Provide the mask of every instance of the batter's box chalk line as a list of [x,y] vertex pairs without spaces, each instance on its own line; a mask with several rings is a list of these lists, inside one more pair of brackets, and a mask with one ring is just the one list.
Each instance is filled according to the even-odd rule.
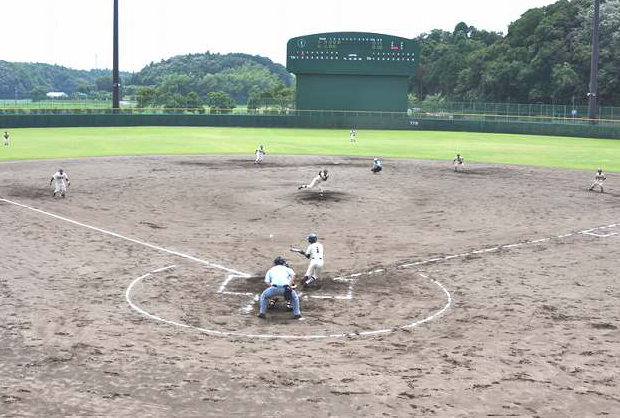
[[[242,313],[248,314],[252,311],[254,306],[260,299],[260,294],[243,292],[228,291],[227,287],[234,279],[245,278],[244,276],[229,274],[220,285],[217,292],[218,294],[245,297],[250,297],[247,303],[240,309]],[[352,300],[354,296],[354,287],[357,282],[357,279],[336,277],[338,278],[331,279],[336,282],[347,283],[347,291],[345,294],[335,295],[331,295],[319,294],[315,295],[311,294],[309,295],[304,292],[298,292],[298,296],[303,300],[315,299],[322,300]],[[361,274],[356,275],[361,277]]]
[[[443,308],[434,314],[421,320],[397,327],[360,332],[350,332],[334,334],[312,335],[245,334],[240,332],[212,330],[197,327],[161,318],[147,312],[136,305],[131,300],[132,290],[136,284],[149,277],[153,277],[164,271],[172,269],[177,266],[168,266],[147,273],[133,280],[126,290],[125,297],[131,308],[143,315],[160,322],[185,328],[193,328],[198,331],[217,336],[228,337],[297,339],[314,339],[337,338],[366,336],[384,334],[401,329],[413,328],[438,318],[446,312],[452,304],[452,296],[441,283],[421,273],[415,273],[423,278],[431,281],[445,294],[447,302]],[[224,282],[239,278],[249,278],[250,275],[191,255],[172,250],[140,240],[128,237],[55,214],[0,197],[0,201],[50,217],[104,234],[158,251],[199,263],[208,267],[218,269],[229,273]],[[576,232],[560,235],[477,250],[459,254],[425,260],[418,261],[397,266],[397,268],[405,268],[421,266],[433,263],[438,263],[454,259],[462,258],[475,254],[491,254],[504,249],[520,248],[530,245],[536,245],[555,240],[560,240],[577,235],[591,235],[599,237],[607,237],[619,235],[615,232],[609,233],[597,233],[608,229],[617,228],[620,222]],[[386,271],[385,269],[378,269],[365,273],[356,273],[349,276],[335,278],[332,280],[349,280]],[[226,292],[225,287],[220,286],[222,293]],[[352,284],[349,293],[353,297]],[[256,294],[250,303],[255,303]]]
[[[579,234],[594,236],[600,238],[606,238],[610,237],[617,236],[620,234],[619,232],[609,232],[605,233],[604,230],[613,229],[617,228],[619,224],[611,224],[613,225],[608,225],[603,227],[591,229],[579,232],[581,233]],[[593,232],[595,231],[601,231],[601,233]]]
[[[177,268],[175,265],[172,265],[151,271],[133,280],[125,291],[125,298],[127,302],[132,309],[140,314],[156,321],[171,325],[193,330],[215,336],[222,337],[262,339],[312,340],[344,338],[366,337],[391,333],[399,330],[403,330],[415,328],[439,318],[451,307],[453,300],[449,291],[439,282],[422,273],[414,273],[425,280],[429,281],[437,286],[445,296],[445,305],[438,311],[428,316],[400,326],[389,328],[378,329],[369,331],[352,331],[337,333],[313,334],[246,333],[238,331],[219,330],[196,326],[181,322],[167,319],[147,311],[132,300],[132,296],[135,286],[149,278],[157,280],[159,273]],[[254,295],[251,302],[252,305],[258,299],[258,295]]]

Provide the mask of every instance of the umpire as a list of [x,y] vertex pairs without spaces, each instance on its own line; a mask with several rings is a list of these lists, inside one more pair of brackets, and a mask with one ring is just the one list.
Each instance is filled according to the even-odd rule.
[[265,318],[265,314],[267,307],[267,303],[270,298],[277,296],[283,296],[287,300],[292,300],[293,304],[293,311],[295,320],[301,318],[300,305],[299,298],[294,289],[294,282],[295,274],[293,270],[287,266],[286,262],[282,257],[278,256],[274,261],[274,266],[265,274],[265,282],[269,287],[262,292],[260,299],[260,311],[258,315],[259,318]]

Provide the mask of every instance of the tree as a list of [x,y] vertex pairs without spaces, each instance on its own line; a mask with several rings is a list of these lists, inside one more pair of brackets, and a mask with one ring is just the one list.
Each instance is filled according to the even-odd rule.
[[46,93],[47,93],[46,89],[40,86],[36,86],[30,93],[30,96],[33,101],[38,101],[45,100],[46,98]]
[[113,88],[113,79],[112,74],[108,76],[98,77],[95,81],[95,86],[97,91],[101,91],[112,92]]
[[231,97],[225,92],[220,91],[218,92],[212,92],[208,93],[206,102],[208,106],[212,109],[228,110],[233,109],[235,105]]
[[157,104],[158,100],[158,92],[155,88],[149,87],[138,88],[136,96],[137,100],[137,108],[145,108],[153,106]]

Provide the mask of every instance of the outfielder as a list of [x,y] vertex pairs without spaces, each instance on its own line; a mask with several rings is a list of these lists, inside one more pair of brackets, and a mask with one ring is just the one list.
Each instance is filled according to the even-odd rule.
[[306,188],[310,189],[316,186],[318,186],[320,192],[323,193],[323,189],[320,185],[320,183],[327,181],[328,177],[328,173],[326,169],[322,170],[318,174],[312,181],[309,185],[303,185],[298,187],[298,191],[299,190]]
[[592,191],[596,186],[600,187],[600,192],[602,193],[604,192],[603,185],[606,179],[606,177],[603,172],[601,168],[600,167],[595,175],[594,181],[588,191]]
[[376,158],[374,158],[373,162],[373,166],[371,170],[374,174],[376,174],[382,171],[382,165],[381,161]]
[[284,296],[284,298],[293,302],[293,311],[295,320],[301,318],[300,305],[299,298],[294,289],[294,282],[295,274],[293,270],[286,265],[286,261],[281,257],[278,256],[274,261],[274,266],[265,274],[265,282],[269,287],[262,292],[260,299],[260,309],[258,317],[264,319],[267,307],[267,300],[275,296]]
[[55,198],[59,194],[62,199],[66,197],[67,188],[70,184],[67,174],[62,170],[64,169],[59,169],[59,171],[55,173],[52,177],[50,181],[50,187],[53,181],[55,183],[55,189],[53,195]]
[[320,272],[324,265],[323,245],[318,242],[318,236],[312,232],[307,238],[309,245],[305,251],[298,249],[292,248],[291,251],[299,253],[309,259],[310,259],[310,262],[303,280],[303,286],[305,287],[318,280]]
[[458,171],[459,167],[461,169],[464,169],[464,158],[459,154],[453,159],[454,171]]
[[9,146],[9,134],[6,130],[3,135],[4,143],[5,146]]
[[259,145],[261,146],[255,151],[256,158],[254,163],[257,164],[261,164],[263,160],[263,158],[266,153],[263,148],[263,145]]
[[350,141],[352,142],[356,142],[356,137],[357,133],[355,129],[353,127],[350,132]]

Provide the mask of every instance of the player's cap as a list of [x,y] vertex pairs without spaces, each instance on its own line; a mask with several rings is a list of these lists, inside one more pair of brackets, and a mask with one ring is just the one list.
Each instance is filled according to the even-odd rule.
[[375,163],[377,161],[379,160],[376,158],[374,158]]
[[278,256],[274,261],[274,265],[286,265],[286,263],[285,259],[280,256]]
[[602,168],[598,168],[598,171],[601,172],[602,172]]

